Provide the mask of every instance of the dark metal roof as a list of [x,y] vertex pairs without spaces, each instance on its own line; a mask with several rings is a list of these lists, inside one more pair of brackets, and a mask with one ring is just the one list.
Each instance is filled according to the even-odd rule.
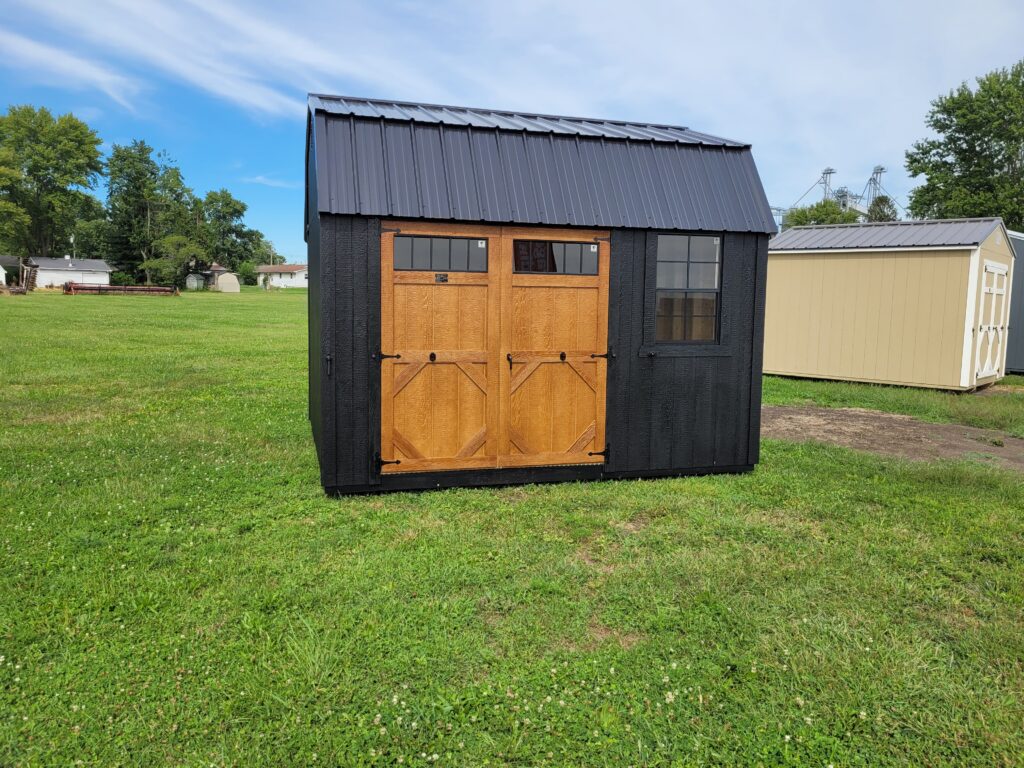
[[676,127],[331,97],[310,96],[312,126],[310,151],[314,151],[318,206],[321,213],[502,223],[738,231],[772,233],[776,227],[748,146]]
[[70,259],[58,258],[35,258],[31,260],[31,264],[42,269],[55,270],[84,271],[111,272],[112,268],[104,261],[99,259],[80,259],[74,258]]
[[863,249],[867,248],[920,249],[979,245],[997,228],[1002,226],[1001,218],[970,218],[963,219],[903,221],[837,225],[817,225],[791,228],[774,237],[769,244],[769,251]]
[[0,267],[9,268],[17,268],[21,262],[19,258],[14,256],[0,254]]

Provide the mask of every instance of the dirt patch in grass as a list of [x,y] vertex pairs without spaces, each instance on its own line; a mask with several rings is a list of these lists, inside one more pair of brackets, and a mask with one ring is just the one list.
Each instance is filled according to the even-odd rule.
[[996,431],[960,425],[922,422],[912,417],[857,408],[827,408],[808,406],[764,406],[762,410],[763,437],[799,442],[813,441],[914,460],[961,459],[981,460],[1024,472],[1024,440]]
[[624,649],[629,649],[635,646],[643,637],[637,633],[625,632],[614,629],[603,624],[596,619],[593,619],[588,626],[588,634],[593,643],[600,645],[612,641],[616,642]]

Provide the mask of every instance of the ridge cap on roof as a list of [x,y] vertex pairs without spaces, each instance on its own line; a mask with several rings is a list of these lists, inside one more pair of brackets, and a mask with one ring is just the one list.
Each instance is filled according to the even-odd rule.
[[967,217],[940,219],[913,219],[882,222],[860,222],[800,225],[789,227],[784,231],[840,228],[855,228],[879,226],[900,226],[949,224],[973,222],[1002,222],[1001,217],[994,216],[992,217]]
[[[314,99],[338,102],[361,102],[376,105],[385,105],[473,113],[484,115],[490,114],[511,117],[519,117],[538,120],[557,120],[596,125],[604,124],[617,126],[688,132],[709,139],[721,142],[725,145],[737,145],[731,148],[751,149],[750,143],[710,134],[685,126],[661,123],[552,114],[524,111],[406,101],[319,93],[307,93],[307,105],[315,110]],[[415,116],[403,119],[380,116],[380,119],[389,119],[401,122],[417,122]],[[652,142],[658,139],[647,139]]]

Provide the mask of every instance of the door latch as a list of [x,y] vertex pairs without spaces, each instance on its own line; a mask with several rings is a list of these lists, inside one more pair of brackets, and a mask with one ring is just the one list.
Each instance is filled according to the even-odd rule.
[[333,357],[330,353],[325,356],[326,370],[326,377],[330,379],[332,375],[333,361]]
[[385,359],[397,359],[401,358],[401,354],[393,354],[395,355],[381,353],[379,350],[372,356],[382,362]]
[[513,358],[511,353],[507,353],[506,358],[508,362],[510,371],[511,372],[513,368]]
[[401,460],[384,460],[378,451],[374,455],[375,462],[377,466],[378,473],[384,465],[392,464],[397,465],[401,464]]
[[606,443],[606,447],[603,451],[589,452],[586,454],[589,456],[603,456],[607,460],[610,456],[610,443]]
[[590,358],[598,358],[613,359],[615,356],[613,349],[610,346],[607,352],[601,354],[595,353],[591,353]]

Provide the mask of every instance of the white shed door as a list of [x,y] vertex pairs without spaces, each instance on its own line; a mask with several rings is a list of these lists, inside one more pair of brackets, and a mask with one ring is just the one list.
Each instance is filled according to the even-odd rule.
[[999,375],[1002,366],[1007,323],[1006,314],[1008,308],[1006,300],[1007,286],[1007,266],[1002,264],[986,261],[984,265],[981,305],[978,320],[978,343],[976,347],[976,370],[978,379]]

